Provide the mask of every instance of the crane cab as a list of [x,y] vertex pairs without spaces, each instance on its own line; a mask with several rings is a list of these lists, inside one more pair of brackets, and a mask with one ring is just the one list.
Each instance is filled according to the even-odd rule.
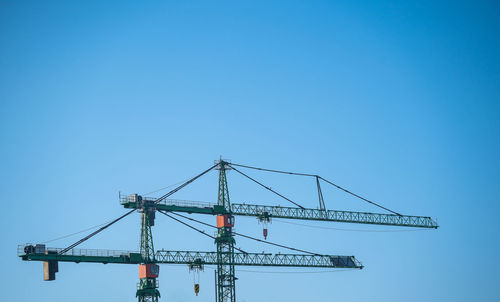
[[223,215],[218,215],[217,218],[217,226],[218,228],[227,227],[231,228],[234,227],[234,216],[227,214]]
[[139,267],[139,277],[140,279],[147,278],[157,278],[159,275],[159,265],[155,264],[147,263],[149,264],[140,264]]

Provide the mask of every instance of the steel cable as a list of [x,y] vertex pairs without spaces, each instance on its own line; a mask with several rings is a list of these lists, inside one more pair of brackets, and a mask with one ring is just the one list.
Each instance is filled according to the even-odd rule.
[[247,178],[258,184],[263,187],[279,196],[288,201],[301,208],[301,209],[305,209],[304,207],[286,197],[263,184],[249,176],[235,168],[230,164],[229,164],[233,170],[237,172]]
[[172,190],[154,201],[157,203],[167,198],[178,191],[183,188],[197,179],[210,171],[218,165],[220,164],[218,163],[203,172],[192,178],[178,187]]
[[107,221],[107,222],[97,225],[90,227],[86,229],[69,234],[65,235],[52,239],[43,242],[41,243],[45,244],[62,239],[70,237],[74,235],[76,235],[84,232],[89,231],[96,228],[104,225],[110,222],[111,221]]
[[59,252],[58,254],[63,254],[82,243],[89,239],[97,234],[115,223],[123,218],[127,216],[136,210],[137,209],[133,209],[116,219],[107,224],[96,231],[90,234],[76,242],[64,249]]
[[[385,207],[379,204],[369,200],[357,194],[350,191],[345,188],[338,185],[320,176],[315,174],[311,174],[292,172],[284,171],[269,169],[255,167],[239,164],[231,163],[231,165],[257,170],[284,174],[293,175],[303,176],[316,177],[337,188],[351,195],[371,204],[390,212],[400,216],[402,216],[400,213],[396,212]],[[232,168],[236,170],[234,167]]]
[[[213,236],[208,234],[207,233],[192,226],[176,218],[169,215],[163,211],[161,210],[159,210],[157,211],[172,219],[194,230],[198,232],[215,240],[217,238]],[[249,254],[243,250],[236,247],[233,248],[245,254]],[[177,213],[172,213],[175,214]]]
[[[318,256],[325,256],[320,254],[316,253],[287,246],[267,241],[266,241],[236,232],[232,232],[236,235],[249,239],[276,246],[288,249],[305,253]],[[213,228],[218,228],[214,226],[209,224],[189,217],[173,212],[171,213],[174,214],[183,218],[202,224]]]

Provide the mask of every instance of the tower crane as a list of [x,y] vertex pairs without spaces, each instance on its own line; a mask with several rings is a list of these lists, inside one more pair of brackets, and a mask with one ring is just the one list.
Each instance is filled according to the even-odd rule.
[[[203,265],[216,265],[216,291],[215,296],[217,302],[236,302],[235,266],[334,268],[362,269],[363,265],[353,256],[325,255],[299,249],[251,237],[234,231],[235,216],[246,216],[255,217],[265,224],[275,218],[377,225],[437,229],[438,223],[429,217],[402,215],[354,193],[318,175],[274,170],[233,163],[221,158],[211,167],[158,198],[144,197],[138,194],[120,195],[120,204],[129,211],[66,248],[46,248],[44,244],[27,244],[18,246],[18,254],[21,259],[27,261],[43,261],[44,280],[54,280],[59,267],[58,262],[131,264],[139,265],[139,281],[136,293],[139,302],[159,302],[160,295],[158,282],[159,264],[185,264],[195,271],[203,270]],[[171,251],[154,249],[152,228],[155,224],[156,212],[166,216],[214,240],[216,245],[216,251]],[[239,169],[249,169],[315,178],[318,192],[319,209],[306,208],[272,189],[246,174]],[[124,251],[77,249],[75,247],[134,212],[139,212],[141,218],[140,251]],[[226,171],[232,170],[295,205],[291,207],[232,203],[230,199]],[[347,193],[385,210],[391,213],[379,213],[333,210],[326,209],[320,185],[321,180]],[[218,203],[208,203],[174,200],[169,197],[212,170],[218,170]],[[235,246],[235,236],[240,236],[276,246],[289,249],[299,253],[282,254],[256,253],[247,252]],[[180,213],[209,215],[216,216],[216,226],[189,217]],[[213,236],[191,225],[187,221],[203,224],[216,229],[216,234]],[[195,293],[198,294],[200,284],[195,284]],[[264,227],[264,239],[268,230]]]

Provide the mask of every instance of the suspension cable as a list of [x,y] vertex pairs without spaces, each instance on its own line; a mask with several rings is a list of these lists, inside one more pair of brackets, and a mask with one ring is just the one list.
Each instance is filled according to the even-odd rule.
[[305,253],[317,256],[324,256],[324,255],[313,252],[308,251],[295,248],[279,244],[256,238],[246,235],[239,233],[234,232],[236,235],[249,239],[257,241],[263,243],[279,247],[291,250]]
[[144,193],[143,192],[142,196],[146,196],[151,194],[156,193],[163,190],[176,186],[185,182],[189,180],[189,178],[188,178],[173,184],[160,188],[150,192]]
[[[59,237],[45,241],[42,243],[47,243],[55,241],[66,238],[97,228],[106,224],[110,222],[111,221],[107,221],[98,225],[93,226],[83,230]],[[192,181],[209,171],[207,171],[195,177],[196,178],[188,179],[184,180],[156,190],[148,193],[142,195],[146,195],[158,192],[169,188],[188,181]],[[178,190],[169,194],[171,195],[176,192],[183,188],[178,188]],[[189,183],[187,183],[183,185],[185,186]]]
[[107,224],[99,229],[83,238],[64,249],[59,252],[58,254],[62,255],[73,248],[89,239],[105,229],[127,216],[136,210],[137,209],[133,209],[116,219]]
[[302,173],[292,172],[276,170],[261,168],[244,165],[241,164],[231,163],[231,165],[252,169],[263,171],[279,173],[284,174],[294,175],[303,176],[307,176],[316,177],[320,175]]
[[[249,239],[276,246],[288,249],[305,253],[318,256],[325,256],[320,254],[308,251],[295,248],[263,240],[246,235],[239,233],[233,231],[234,234],[245,238]],[[171,213],[174,214],[183,218],[202,224],[213,228],[218,228],[214,226],[209,224],[189,217],[173,212]]]
[[396,212],[385,207],[381,205],[367,199],[344,188],[320,176],[319,177],[320,179],[328,183],[345,192],[362,200],[378,207],[390,212],[399,216],[403,216],[400,213]]
[[96,228],[104,225],[110,222],[111,221],[107,221],[98,225],[93,226],[76,232],[65,235],[52,239],[43,242],[41,243],[46,244],[55,241],[73,236],[84,232],[89,231]]
[[[338,185],[320,176],[315,174],[311,174],[292,172],[276,170],[261,168],[244,165],[239,164],[231,163],[231,165],[252,169],[269,172],[270,172],[293,175],[304,176],[314,177],[318,178],[335,187],[351,195],[371,204],[390,212],[399,216],[403,216],[401,214],[387,208],[379,204],[369,200],[361,196],[350,191],[345,188]],[[234,167],[232,168],[236,170]]]
[[220,164],[218,163],[203,172],[192,178],[178,187],[172,190],[166,194],[155,200],[155,203],[157,203],[167,198],[178,191],[183,188],[197,179],[210,171],[214,168]]
[[304,207],[286,197],[263,184],[256,180],[244,173],[235,168],[230,164],[229,164],[233,170],[244,176],[249,179],[263,187],[279,196],[288,201],[301,208],[301,209],[305,209]]
[[[207,233],[192,226],[168,214],[161,210],[159,210],[157,211],[172,219],[194,230],[198,232],[215,240],[217,238],[213,236],[208,234]],[[233,248],[245,254],[249,254],[243,250],[236,247]],[[175,214],[177,213],[172,213]]]
[[425,231],[429,231],[431,230],[426,228],[424,229],[409,229],[387,230],[376,230],[356,229],[352,229],[338,228],[321,226],[306,224],[297,223],[283,220],[275,219],[274,222],[283,223],[293,225],[306,227],[318,229],[332,230],[339,231],[355,232],[376,233],[382,233],[403,232],[412,232]]

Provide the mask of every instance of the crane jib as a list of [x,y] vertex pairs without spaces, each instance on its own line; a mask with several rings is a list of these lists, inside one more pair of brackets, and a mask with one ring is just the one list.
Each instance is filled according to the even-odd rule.
[[[394,226],[398,226],[424,228],[438,228],[438,223],[429,217],[423,216],[400,215],[364,212],[333,210],[324,210],[316,209],[261,205],[231,203],[231,214],[238,216],[246,216],[278,218],[302,220],[324,221],[350,223]],[[159,203],[155,203],[155,207],[159,210],[174,212],[180,212],[213,215],[219,215],[228,213],[223,207],[212,203],[177,200],[164,200]],[[125,199],[120,203],[126,208],[135,208],[137,205]]]
[[[362,264],[353,256],[325,255],[287,254],[255,253],[234,253],[234,265],[241,266],[258,266],[291,267],[328,268],[355,268],[359,269],[363,268]],[[73,249],[64,254],[59,254],[60,248],[47,248],[42,251],[38,251],[31,249],[31,245],[20,245],[18,248],[18,256],[24,260],[29,261],[49,261],[81,263],[128,264],[140,264],[145,262],[140,252],[135,251],[121,251],[98,249]],[[206,265],[213,265],[217,264],[217,252],[183,251],[174,251],[160,250],[155,252],[155,262],[161,264],[187,264],[198,263]]]

